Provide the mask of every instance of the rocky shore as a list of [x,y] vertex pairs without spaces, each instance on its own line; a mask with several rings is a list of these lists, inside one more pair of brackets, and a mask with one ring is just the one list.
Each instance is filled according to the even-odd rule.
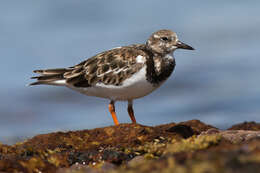
[[153,127],[136,124],[122,124],[118,126],[113,126],[88,130],[61,132],[39,135],[20,143],[11,146],[0,143],[0,173],[7,173],[13,172],[20,173],[85,173],[89,172],[94,173],[102,173],[109,172],[113,173],[126,172],[132,173],[136,172],[141,173],[159,172],[166,173],[170,172],[183,173],[243,173],[260,172],[260,124],[253,122],[246,122],[235,125],[226,130],[220,130],[197,120],[192,120],[180,123],[172,123]]

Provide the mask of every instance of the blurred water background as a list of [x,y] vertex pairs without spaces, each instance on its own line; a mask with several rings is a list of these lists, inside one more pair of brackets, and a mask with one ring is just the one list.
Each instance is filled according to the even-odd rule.
[[[26,0],[22,1],[13,0],[0,2],[0,68],[1,76],[0,95],[1,99],[0,110],[0,142],[10,144],[36,134],[57,131],[64,131],[100,127],[114,124],[107,108],[109,100],[85,96],[64,87],[45,86],[27,87],[34,69],[64,67],[71,66],[102,51],[115,47],[137,43],[144,43],[151,33],[159,29],[171,29],[177,32],[180,40],[195,47],[196,51],[177,50],[175,54],[177,65],[173,74],[163,86],[148,96],[134,101],[134,105],[137,121],[142,124],[153,125],[197,119],[220,128],[225,128],[235,123],[246,121],[260,121],[260,76],[260,1],[227,0],[211,1],[199,0],[195,1],[149,0],[140,1],[136,0],[127,1],[113,0],[108,1],[64,0],[60,1],[46,0]],[[119,122],[130,122],[126,109],[127,103],[117,101],[116,106]]]

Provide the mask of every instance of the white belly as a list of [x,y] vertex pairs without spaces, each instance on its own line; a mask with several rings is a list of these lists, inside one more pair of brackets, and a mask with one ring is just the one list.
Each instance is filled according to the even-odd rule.
[[142,97],[147,95],[160,86],[160,85],[155,86],[150,83],[146,80],[146,67],[145,65],[142,69],[131,77],[127,79],[119,86],[109,85],[105,85],[101,83],[98,83],[94,86],[86,88],[77,88],[72,86],[68,86],[68,87],[90,96],[94,96],[98,97],[107,98],[115,101],[118,100],[130,100]]

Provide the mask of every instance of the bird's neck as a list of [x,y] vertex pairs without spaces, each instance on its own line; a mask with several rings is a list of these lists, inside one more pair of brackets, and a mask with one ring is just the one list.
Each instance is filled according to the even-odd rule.
[[153,56],[149,56],[146,63],[147,65],[146,73],[146,77],[148,81],[155,85],[159,84],[164,81],[170,76],[173,71],[175,67],[175,60],[173,56],[173,54],[159,55],[154,55],[153,53]]

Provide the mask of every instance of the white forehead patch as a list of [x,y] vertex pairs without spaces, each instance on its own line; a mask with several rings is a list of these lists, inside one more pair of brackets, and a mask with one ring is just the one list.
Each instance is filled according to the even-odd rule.
[[114,49],[119,49],[123,47],[113,47],[115,48],[111,48]]
[[145,58],[143,56],[139,55],[136,57],[136,62],[139,63],[144,63],[145,62]]
[[172,49],[177,49],[179,47],[176,46],[172,46]]
[[155,38],[159,38],[161,37],[156,34],[155,33],[153,37]]
[[162,58],[170,59],[174,59],[173,54],[174,53],[169,53],[171,54],[167,54]]

